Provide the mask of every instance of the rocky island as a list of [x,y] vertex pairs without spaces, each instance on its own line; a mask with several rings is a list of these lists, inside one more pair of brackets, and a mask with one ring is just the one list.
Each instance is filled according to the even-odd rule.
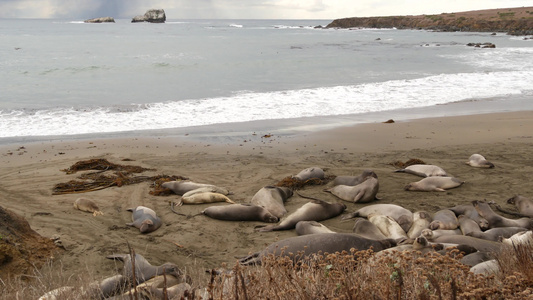
[[132,19],[132,23],[144,22],[155,23],[164,23],[166,20],[166,15],[164,10],[162,9],[150,9],[143,15],[136,16]]
[[368,28],[386,28],[409,29],[422,29],[440,31],[461,31],[484,32],[506,32],[513,35],[533,35],[533,7],[520,7],[518,8],[512,8],[481,10],[452,13],[445,13],[434,15],[396,16],[370,17],[357,17],[337,19],[327,25],[327,28],[355,28],[359,27]]

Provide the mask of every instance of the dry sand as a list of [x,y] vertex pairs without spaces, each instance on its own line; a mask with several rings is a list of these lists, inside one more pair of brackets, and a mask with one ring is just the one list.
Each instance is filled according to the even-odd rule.
[[[389,124],[377,123],[353,126],[289,137],[273,135],[269,138],[251,134],[247,140],[229,144],[196,142],[194,136],[176,137],[76,140],[9,145],[0,147],[0,205],[25,217],[35,231],[46,237],[59,236],[66,249],[54,259],[54,266],[67,274],[88,271],[98,278],[116,274],[116,264],[104,257],[114,253],[127,253],[127,242],[154,264],[171,261],[189,270],[220,267],[222,263],[235,264],[235,257],[258,251],[272,242],[296,235],[294,230],[260,233],[253,230],[261,222],[231,222],[214,220],[202,215],[189,218],[172,213],[168,204],[177,196],[151,196],[149,182],[80,194],[52,195],[53,185],[76,178],[79,174],[66,175],[62,170],[78,161],[94,158],[104,158],[114,163],[138,165],[157,170],[144,173],[148,175],[164,174],[185,176],[194,181],[226,187],[233,191],[232,199],[239,203],[248,202],[261,187],[273,184],[310,166],[323,167],[328,175],[358,175],[364,169],[372,169],[379,175],[381,203],[399,204],[411,210],[425,210],[430,212],[475,200],[487,199],[509,208],[505,200],[516,194],[533,197],[530,180],[533,169],[533,111],[413,120]],[[444,192],[408,192],[403,190],[404,184],[421,179],[410,174],[393,173],[394,167],[388,163],[405,160],[417,158],[442,167],[451,174],[467,182],[461,187]],[[131,219],[131,214],[125,209],[140,205],[151,207],[161,216],[164,225],[155,232],[143,235],[135,228],[125,226]],[[72,203],[81,196],[95,200],[105,215],[96,217],[74,209]],[[472,153],[480,153],[496,165],[495,169],[477,169],[464,164]],[[324,186],[307,186],[300,193],[333,202],[342,201],[323,191]],[[338,217],[321,223],[336,231],[350,232],[354,222],[341,222]],[[185,214],[196,214],[211,205],[184,205],[178,209]],[[289,214],[308,201],[296,195],[286,204]],[[364,205],[345,202],[349,213]]]

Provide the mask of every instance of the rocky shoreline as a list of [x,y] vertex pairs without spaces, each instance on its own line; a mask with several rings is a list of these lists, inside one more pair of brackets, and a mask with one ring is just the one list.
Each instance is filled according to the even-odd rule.
[[326,28],[386,28],[409,29],[420,29],[440,31],[458,31],[481,32],[506,32],[512,35],[533,35],[533,7],[522,7],[518,8],[511,8],[483,10],[453,13],[445,13],[434,15],[398,16],[370,17],[356,17],[337,19],[326,26]]

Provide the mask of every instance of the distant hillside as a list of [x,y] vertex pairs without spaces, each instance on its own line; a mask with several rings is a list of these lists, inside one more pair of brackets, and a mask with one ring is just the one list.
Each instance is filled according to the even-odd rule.
[[327,25],[327,28],[355,28],[359,27],[368,28],[385,28],[412,29],[424,29],[440,31],[464,31],[487,32],[505,32],[515,35],[533,35],[533,7],[522,7],[520,8],[509,8],[471,11],[452,13],[444,13],[435,15],[400,16],[378,17],[358,17],[338,19]]

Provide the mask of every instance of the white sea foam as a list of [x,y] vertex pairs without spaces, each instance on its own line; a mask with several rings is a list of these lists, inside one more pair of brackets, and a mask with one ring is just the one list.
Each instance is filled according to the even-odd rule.
[[533,71],[445,74],[409,80],[395,80],[376,83],[261,93],[243,92],[227,97],[155,103],[140,105],[133,109],[116,109],[112,107],[105,107],[94,109],[51,109],[32,112],[18,111],[0,111],[0,137],[62,135],[115,132],[138,130],[174,128],[224,123],[271,119],[283,119],[304,117],[354,114],[437,105],[469,99],[476,99],[532,92],[527,82],[533,75]]

